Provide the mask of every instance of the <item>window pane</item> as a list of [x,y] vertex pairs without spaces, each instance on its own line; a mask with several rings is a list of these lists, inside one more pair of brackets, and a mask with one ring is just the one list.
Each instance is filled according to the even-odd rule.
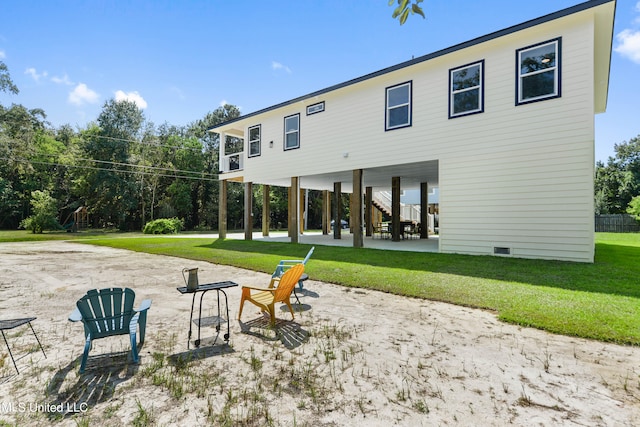
[[229,157],[229,170],[239,170],[239,163],[240,163],[238,155],[234,155]]
[[250,155],[257,155],[260,153],[259,148],[259,143],[255,142],[251,143],[250,144]]
[[388,127],[391,128],[403,125],[409,124],[409,106],[396,107],[398,108],[389,109],[389,120]]
[[529,76],[522,77],[522,98],[523,100],[542,96],[555,94],[555,70],[539,73]]
[[388,96],[387,107],[393,107],[401,104],[405,104],[409,103],[409,85],[406,85],[388,90]]
[[259,127],[249,128],[249,140],[252,141],[258,140],[260,137],[260,129]]
[[555,67],[556,65],[556,43],[542,46],[525,51],[521,55],[521,62],[520,64],[521,74],[526,74],[537,71]]
[[457,71],[453,71],[452,88],[455,91],[472,87],[479,86],[480,82],[480,65],[476,65]]
[[297,131],[298,129],[298,116],[292,116],[294,117],[290,117],[286,118],[285,123],[285,132]]
[[480,92],[479,89],[473,89],[455,94],[454,93],[453,114],[456,114],[470,111],[474,111],[479,109],[479,96]]
[[294,133],[290,133],[286,135],[285,147],[288,148],[294,148],[298,146],[298,133],[296,132]]

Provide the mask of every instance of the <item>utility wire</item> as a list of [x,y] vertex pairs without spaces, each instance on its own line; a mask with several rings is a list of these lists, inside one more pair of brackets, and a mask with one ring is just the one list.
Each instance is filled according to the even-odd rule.
[[[185,170],[145,165],[139,165],[128,163],[117,162],[83,158],[73,158],[77,160],[93,162],[105,164],[109,164],[119,166],[124,166],[138,168],[143,168],[147,169],[189,174],[203,174],[214,178],[217,176],[215,174],[205,173],[205,172]],[[16,157],[16,159],[20,159],[26,161],[30,161],[27,159]],[[31,154],[38,155],[32,151],[32,152]]]
[[[16,161],[24,163],[29,163],[46,165],[63,167],[93,170],[126,173],[137,175],[147,175],[180,179],[188,179],[201,181],[218,182],[219,180],[215,178],[198,177],[169,174],[159,174],[143,171],[129,171],[120,169],[104,168],[88,166],[72,165],[54,162],[48,162],[36,161],[22,158],[12,157],[0,157],[0,159],[5,160]],[[189,173],[195,173],[194,171]]]

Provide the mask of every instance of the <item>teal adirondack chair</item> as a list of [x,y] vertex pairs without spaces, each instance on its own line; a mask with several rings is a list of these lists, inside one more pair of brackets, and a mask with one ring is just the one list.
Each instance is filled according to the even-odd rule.
[[[269,287],[273,287],[276,281],[278,281],[287,270],[295,265],[300,264],[300,263],[306,266],[306,264],[312,255],[316,247],[312,247],[307,254],[303,260],[280,260],[273,274]],[[298,283],[299,289],[302,290],[303,288],[303,282],[308,279],[308,275],[303,274]]]
[[139,362],[136,340],[136,333],[139,325],[140,333],[140,345],[144,343],[147,312],[151,305],[151,299],[145,299],[137,310],[133,308],[135,297],[134,290],[127,288],[107,288],[99,290],[91,290],[76,303],[77,309],[68,317],[71,322],[83,321],[86,342],[79,373],[84,373],[89,352],[92,346],[92,340],[112,336],[130,334],[132,359],[135,363]]
[[[303,260],[280,260],[273,274],[270,282],[269,287],[270,288],[274,287],[276,283],[280,280],[285,272],[293,266],[301,263],[305,266],[308,261],[312,255],[316,247],[312,247],[307,254]],[[298,286],[301,291],[303,288],[303,284],[309,277],[305,272],[298,281]],[[294,286],[293,291],[294,295],[298,304],[301,304],[295,288]]]

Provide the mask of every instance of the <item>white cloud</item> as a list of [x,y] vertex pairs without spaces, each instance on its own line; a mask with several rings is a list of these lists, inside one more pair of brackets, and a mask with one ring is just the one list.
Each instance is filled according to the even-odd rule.
[[125,101],[129,101],[135,103],[138,108],[143,109],[147,108],[147,103],[141,95],[136,91],[126,93],[121,90],[115,91],[115,98],[116,102]]
[[29,75],[30,76],[37,82],[39,82],[41,78],[45,77],[46,78],[48,74],[46,70],[40,74],[38,74],[36,69],[34,68],[29,68],[25,70],[25,74]]
[[80,82],[73,90],[69,95],[68,100],[71,103],[77,105],[82,105],[86,103],[98,103],[99,95],[94,91],[88,88],[86,84]]
[[616,40],[620,43],[613,49],[618,53],[636,63],[640,64],[640,30],[635,31],[630,29],[625,29],[616,35]]
[[271,66],[273,70],[282,70],[289,74],[293,73],[292,72],[290,68],[276,61],[272,61]]
[[57,84],[62,84],[70,86],[74,84],[69,78],[67,74],[65,74],[61,77],[55,76],[51,77],[51,81],[52,81]]
[[219,106],[222,107],[223,107],[228,104],[228,101],[225,99],[224,99],[220,101]]
[[2,50],[0,50],[0,59],[4,59],[6,56],[5,52]]

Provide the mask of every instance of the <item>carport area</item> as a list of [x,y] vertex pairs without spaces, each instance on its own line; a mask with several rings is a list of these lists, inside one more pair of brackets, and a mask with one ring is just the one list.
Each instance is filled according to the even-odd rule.
[[[234,173],[229,181],[242,182],[245,188],[244,240],[259,239],[340,246],[364,247],[391,250],[409,250],[425,252],[439,252],[439,236],[429,232],[429,192],[439,187],[439,160],[426,161],[361,169],[334,171],[321,174],[297,176],[274,176],[283,171],[274,171],[272,177],[261,176],[260,182],[249,182],[250,177],[242,175],[241,171]],[[269,224],[263,223],[262,233],[254,233],[252,213],[253,208],[252,189],[253,184],[263,185],[263,194],[268,195],[270,186],[286,187],[289,191],[289,229],[287,235],[274,234]],[[304,231],[304,201],[303,190],[322,190],[322,233],[315,234]],[[380,222],[382,208],[375,198],[381,191],[389,194],[385,214],[389,219],[388,239],[375,238],[374,225]],[[331,229],[331,222],[338,224],[346,216],[340,207],[340,196],[345,193],[352,194],[349,212],[350,230]],[[230,237],[226,229],[226,186],[228,181],[221,175],[221,199],[219,215],[221,222],[219,233],[222,238]],[[407,191],[415,191],[418,199],[416,215],[405,215],[400,197]],[[415,239],[407,239],[403,229],[407,223],[421,224],[420,231],[414,234]],[[269,198],[263,199],[263,218],[269,218]]]

